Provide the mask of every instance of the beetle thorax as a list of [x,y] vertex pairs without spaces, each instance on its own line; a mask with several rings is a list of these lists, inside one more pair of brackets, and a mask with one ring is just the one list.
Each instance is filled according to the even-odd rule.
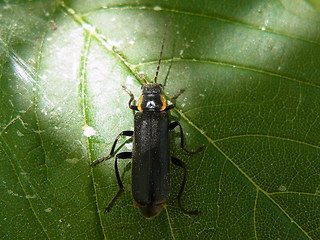
[[138,108],[139,111],[146,112],[158,112],[163,111],[166,107],[166,102],[162,92],[163,88],[161,84],[151,83],[147,84],[142,86],[142,93],[139,99]]

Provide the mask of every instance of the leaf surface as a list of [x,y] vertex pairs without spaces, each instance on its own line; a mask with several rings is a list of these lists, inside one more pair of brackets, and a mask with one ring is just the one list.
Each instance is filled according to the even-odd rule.
[[[303,1],[294,0],[270,1],[143,1],[84,1],[6,1],[0,4],[0,46],[1,50],[0,63],[0,140],[1,182],[0,235],[7,239],[269,239],[318,239],[320,235],[319,209],[320,203],[319,122],[320,104],[320,13]],[[109,213],[102,213],[118,190],[112,159],[93,168],[88,165],[98,158],[108,154],[115,138],[122,130],[133,130],[133,113],[128,107],[129,95],[120,87],[125,84],[138,98],[142,82],[141,75],[151,82],[154,78],[165,28],[167,32],[159,78],[159,82],[165,85],[165,93],[168,100],[180,89],[186,90],[178,99],[176,109],[171,111],[172,120],[180,121],[184,129],[186,146],[193,151],[204,144],[205,150],[195,155],[187,156],[179,147],[180,142],[178,130],[171,133],[172,154],[185,162],[188,169],[187,184],[182,199],[185,208],[201,210],[198,216],[186,216],[179,209],[176,199],[183,176],[181,169],[171,166],[171,197],[166,208],[154,220],[147,220],[132,206],[130,160],[119,161],[120,174],[126,190]],[[123,148],[117,151],[130,151],[131,145],[120,139]]]

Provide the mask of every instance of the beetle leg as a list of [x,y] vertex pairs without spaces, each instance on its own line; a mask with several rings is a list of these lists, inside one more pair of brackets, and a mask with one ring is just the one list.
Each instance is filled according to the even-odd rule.
[[108,156],[103,157],[96,160],[92,163],[91,162],[91,166],[95,166],[106,160],[111,159],[109,158],[113,157],[115,149],[117,142],[121,136],[133,136],[133,131],[122,131],[116,138],[114,142],[110,152]]
[[179,89],[176,93],[171,99],[170,101],[175,105],[177,99],[180,95],[184,93],[185,89]]
[[199,214],[199,211],[195,210],[191,211],[187,211],[182,205],[181,200],[182,193],[183,193],[186,182],[187,175],[187,171],[185,163],[179,159],[174,157],[171,157],[171,162],[175,165],[184,169],[184,175],[181,187],[178,195],[177,198],[180,209],[186,214],[191,215],[195,215]]
[[175,107],[177,98],[186,90],[182,89],[179,89],[181,90],[176,91],[178,92],[169,100],[173,103],[169,105],[165,108],[164,112],[165,111],[167,111],[174,108]]
[[118,169],[117,160],[120,159],[125,159],[132,158],[132,152],[123,152],[118,154],[117,153],[115,160],[115,171],[117,180],[119,187],[120,188],[115,196],[110,203],[109,203],[104,212],[105,213],[110,211],[114,204],[117,199],[123,192],[124,187],[120,178],[119,170]]
[[128,103],[130,109],[134,110],[138,110],[137,106],[133,105],[132,103],[134,100],[134,96],[133,94],[129,89],[122,85],[123,90],[124,90],[130,95],[130,99]]
[[170,131],[174,129],[175,127],[179,126],[180,130],[180,140],[181,138],[180,146],[186,153],[190,154],[194,154],[199,152],[203,150],[204,148],[204,146],[200,147],[195,151],[190,151],[186,149],[185,149],[184,145],[183,130],[181,124],[178,122],[176,121],[171,123],[170,122],[169,127]]

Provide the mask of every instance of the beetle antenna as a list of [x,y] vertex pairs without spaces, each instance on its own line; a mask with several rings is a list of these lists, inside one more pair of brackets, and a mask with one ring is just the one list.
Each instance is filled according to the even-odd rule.
[[165,24],[165,31],[163,37],[162,45],[161,48],[160,55],[157,68],[155,79],[155,83],[157,83],[158,75],[160,67],[162,56],[164,45],[166,34],[167,30],[167,26]]
[[147,82],[143,75],[139,73],[136,74],[138,75],[141,80],[142,78],[142,80],[146,85],[147,83]]

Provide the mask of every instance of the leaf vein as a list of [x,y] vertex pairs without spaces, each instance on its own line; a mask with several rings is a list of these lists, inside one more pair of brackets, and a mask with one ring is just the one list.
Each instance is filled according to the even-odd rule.
[[[162,59],[162,63],[169,62],[173,62],[204,63],[213,64],[237,69],[250,71],[252,72],[264,74],[269,76],[287,80],[301,84],[302,84],[318,88],[320,88],[320,85],[314,84],[315,83],[305,82],[308,80],[303,80],[277,73],[269,70],[261,69],[251,66],[241,65],[241,64],[223,61],[216,59],[204,59],[198,58],[200,59],[194,58],[190,59],[186,58],[175,58],[173,59]],[[155,61],[148,61],[150,62],[141,63],[136,66],[141,66],[149,64],[154,64],[157,62]]]
[[[17,159],[7,144],[4,138],[0,135],[0,146],[3,150],[3,151],[7,156],[18,181],[19,184],[25,195],[25,197],[29,195],[26,188],[22,182],[23,182],[20,176],[19,172],[24,172]],[[36,220],[39,224],[47,239],[50,239],[48,234],[45,228],[40,220],[39,216],[37,215],[30,198],[26,197],[25,199],[26,199],[34,216]],[[33,186],[32,185],[29,180],[26,180],[31,188],[35,195],[40,198],[41,202],[43,203],[43,202],[39,196],[35,191]],[[15,162],[16,164],[13,163]]]
[[179,10],[171,8],[156,8],[156,6],[140,5],[121,5],[105,6],[83,13],[83,16],[87,16],[91,14],[97,13],[98,11],[117,10],[137,10],[154,11],[158,12],[161,11],[173,13],[183,15],[199,17],[207,19],[214,20],[225,23],[233,24],[237,26],[245,27],[250,29],[254,29],[260,31],[266,32],[277,35],[282,36],[293,39],[299,40],[316,45],[320,45],[320,43],[316,41],[301,37],[292,34],[288,34],[280,31],[273,30],[269,28],[263,29],[259,25],[249,24],[248,22],[242,21],[238,19],[234,19],[223,16],[214,16],[197,12],[193,12],[185,10]]
[[214,140],[211,140],[215,143],[223,141],[237,138],[248,137],[263,137],[267,138],[283,140],[284,141],[288,141],[296,143],[301,144],[318,149],[320,149],[320,146],[315,145],[310,143],[305,142],[295,139],[291,139],[286,137],[276,136],[261,134],[244,134],[242,135],[238,135],[230,136]]
[[[79,79],[80,77],[79,89],[80,103],[82,116],[84,123],[85,127],[86,126],[90,125],[89,110],[87,95],[87,68],[88,56],[91,43],[91,36],[90,32],[86,32],[85,37],[83,50],[81,54],[80,66]],[[101,212],[99,211],[98,198],[98,193],[96,188],[95,183],[94,175],[92,167],[90,167],[90,172],[93,188],[95,199],[96,206],[98,215],[99,215],[100,226],[105,239],[107,239],[106,236],[105,229],[103,228]],[[92,160],[92,152],[93,152],[91,139],[90,138],[86,138],[89,151],[89,155],[88,158],[91,163]]]
[[245,173],[221,148],[220,149],[216,143],[217,141],[212,139],[201,129],[192,122],[190,120],[181,110],[176,109],[175,111],[187,122],[205,137],[208,141],[210,143],[238,170],[248,181],[252,183],[252,184],[255,188],[263,193],[270,201],[274,203],[274,205],[278,207],[280,211],[286,215],[288,219],[298,227],[305,235],[311,239],[311,238],[305,230],[285,211],[269,194],[269,193],[264,190]]

